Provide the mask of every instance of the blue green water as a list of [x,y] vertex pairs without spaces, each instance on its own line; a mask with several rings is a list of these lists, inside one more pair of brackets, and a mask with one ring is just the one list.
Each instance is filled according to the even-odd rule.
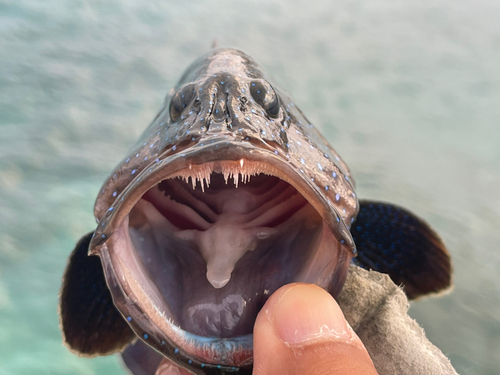
[[165,1],[161,2],[125,1],[0,0],[0,374],[123,374],[118,358],[79,359],[63,346],[58,326],[57,295],[66,259],[78,237],[95,227],[91,208],[101,183],[158,111],[166,94],[188,63],[207,51],[216,37],[220,45],[240,48],[262,63],[347,161],[358,183],[358,196],[400,203],[426,218],[445,239],[455,262],[455,291],[445,297],[413,303],[410,312],[425,328],[428,337],[446,353],[460,374],[498,374],[500,370],[500,255],[500,197],[500,3],[494,0],[428,0],[408,2],[384,0],[296,1]]

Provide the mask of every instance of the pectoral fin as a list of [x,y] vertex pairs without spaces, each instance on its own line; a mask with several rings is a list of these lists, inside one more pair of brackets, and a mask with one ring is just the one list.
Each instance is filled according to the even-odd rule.
[[452,283],[452,268],[450,256],[439,236],[422,220],[405,209],[389,204],[370,201],[361,201],[359,214],[352,226],[351,231],[359,253],[354,262],[364,268],[388,274],[395,283],[403,286],[409,299],[415,299],[422,296],[441,292],[451,287]]
[[105,278],[99,257],[87,255],[89,244],[93,233],[89,233],[79,241],[71,255],[63,277],[63,283],[60,296],[60,317],[64,339],[69,348],[81,355],[88,356],[105,355],[120,351],[136,336],[114,305]]

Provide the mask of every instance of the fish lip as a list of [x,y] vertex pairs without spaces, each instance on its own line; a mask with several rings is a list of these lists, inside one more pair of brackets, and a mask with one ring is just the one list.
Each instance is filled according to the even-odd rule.
[[172,154],[170,150],[142,170],[135,179],[130,182],[99,221],[99,222],[89,247],[89,255],[97,255],[103,244],[109,239],[142,196],[151,188],[163,180],[175,176],[178,172],[189,168],[193,165],[201,165],[209,162],[246,160],[266,164],[276,171],[276,176],[293,186],[318,212],[327,226],[340,243],[355,256],[357,255],[355,245],[349,229],[345,223],[341,215],[331,203],[318,191],[318,187],[289,165],[285,151],[277,154],[269,149],[239,140],[231,140],[226,136],[215,135],[195,144],[184,150],[180,150]]

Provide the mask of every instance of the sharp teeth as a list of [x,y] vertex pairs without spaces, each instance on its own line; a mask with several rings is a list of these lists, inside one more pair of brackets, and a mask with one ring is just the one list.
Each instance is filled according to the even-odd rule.
[[208,189],[210,182],[210,176],[212,172],[222,173],[226,184],[228,184],[230,178],[232,178],[235,186],[237,188],[240,180],[245,184],[250,182],[252,176],[257,175],[265,171],[267,167],[265,164],[258,162],[248,162],[243,158],[236,161],[215,163],[211,162],[200,165],[195,165],[189,164],[187,168],[179,173],[176,177],[179,177],[187,183],[189,183],[189,178],[192,178],[191,182],[192,183],[194,190],[199,179],[203,192],[205,188],[204,184]]
[[197,177],[197,182],[199,179],[201,187],[203,193],[204,191],[204,181],[205,179],[201,177]]

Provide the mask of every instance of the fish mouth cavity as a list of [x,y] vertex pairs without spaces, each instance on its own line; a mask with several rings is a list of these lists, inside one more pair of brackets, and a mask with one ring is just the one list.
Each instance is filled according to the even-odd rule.
[[335,237],[309,197],[300,192],[293,178],[272,164],[248,158],[242,158],[235,160],[218,160],[192,164],[156,181],[126,208],[127,214],[100,250],[106,276],[116,305],[139,336],[151,346],[168,356],[173,352],[188,360],[231,366],[246,366],[252,359],[252,331],[256,316],[270,295],[281,286],[293,282],[315,283],[335,294],[342,286],[351,254]]

